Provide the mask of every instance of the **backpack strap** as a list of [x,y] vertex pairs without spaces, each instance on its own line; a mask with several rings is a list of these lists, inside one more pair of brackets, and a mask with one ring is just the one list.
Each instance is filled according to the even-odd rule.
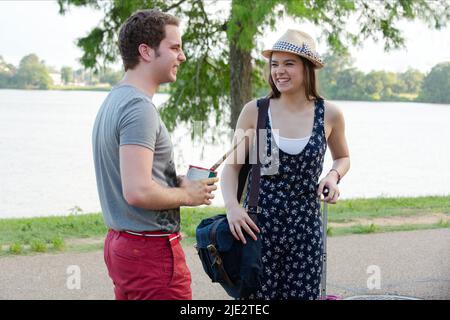
[[260,169],[261,165],[260,158],[260,149],[259,151],[260,143],[260,135],[259,133],[260,129],[264,129],[270,101],[268,98],[257,99],[258,112],[258,116],[256,132],[257,142],[257,146],[256,150],[257,154],[257,159],[256,164],[252,164],[252,179],[250,187],[249,195],[249,199],[247,208],[247,212],[254,214],[260,213],[260,206],[259,208],[258,203],[260,184]]
[[217,229],[220,223],[222,222],[223,218],[219,218],[214,221],[211,226],[210,237],[210,243],[214,245],[215,246],[217,245],[216,241]]
[[217,234],[217,230],[219,225],[225,218],[220,218],[213,222],[210,233],[210,243],[207,247],[208,251],[212,256],[214,259],[213,264],[217,265],[218,270],[223,278],[229,286],[234,287],[235,287],[224,267],[222,258],[221,257],[217,248],[216,238]]

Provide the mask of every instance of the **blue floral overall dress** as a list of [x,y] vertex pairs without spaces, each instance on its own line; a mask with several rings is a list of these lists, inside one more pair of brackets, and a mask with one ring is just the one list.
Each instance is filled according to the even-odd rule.
[[[278,173],[266,175],[262,171],[258,205],[262,208],[257,218],[261,232],[258,236],[262,236],[262,254],[263,276],[260,288],[246,299],[269,300],[294,299],[314,300],[320,297],[320,283],[322,272],[322,255],[323,249],[322,226],[322,220],[320,212],[320,201],[317,195],[318,181],[323,169],[324,156],[327,148],[324,127],[324,101],[316,98],[315,103],[313,131],[310,138],[304,149],[298,154],[291,155],[278,148],[273,138],[268,117],[266,117],[267,143],[267,149],[268,153],[278,152],[279,160]],[[248,204],[249,186],[244,202],[244,208]]]

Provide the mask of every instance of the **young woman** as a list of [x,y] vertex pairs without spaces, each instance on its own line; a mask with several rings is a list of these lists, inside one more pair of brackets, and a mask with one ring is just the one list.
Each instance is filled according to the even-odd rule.
[[[343,114],[336,106],[324,100],[318,93],[316,85],[316,70],[324,66],[316,51],[313,39],[306,33],[289,29],[274,45],[272,49],[263,51],[263,56],[269,59],[270,70],[269,83],[271,88],[269,108],[266,123],[266,145],[272,156],[278,156],[278,162],[274,161],[276,170],[261,168],[261,179],[258,204],[262,211],[258,215],[258,227],[245,211],[248,199],[248,189],[243,209],[236,199],[238,176],[241,164],[228,162],[222,173],[221,186],[231,232],[235,238],[245,243],[244,231],[248,233],[252,238],[261,237],[262,249],[263,279],[260,288],[253,294],[245,298],[270,300],[277,299],[317,299],[320,295],[320,281],[322,273],[322,258],[323,246],[320,201],[325,187],[330,193],[322,200],[331,203],[336,203],[340,195],[338,183],[350,168],[349,153],[345,136],[344,121]],[[244,106],[237,123],[237,129],[255,131],[258,111],[255,99]],[[323,167],[323,160],[328,145],[333,159],[333,165],[325,177],[318,183]],[[245,149],[248,150],[253,141],[252,135]]]

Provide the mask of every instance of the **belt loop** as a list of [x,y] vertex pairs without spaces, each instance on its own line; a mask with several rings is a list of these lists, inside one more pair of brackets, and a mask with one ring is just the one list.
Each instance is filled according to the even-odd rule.
[[182,235],[179,234],[169,237],[169,242],[173,242],[172,241],[177,239],[181,237],[181,236]]

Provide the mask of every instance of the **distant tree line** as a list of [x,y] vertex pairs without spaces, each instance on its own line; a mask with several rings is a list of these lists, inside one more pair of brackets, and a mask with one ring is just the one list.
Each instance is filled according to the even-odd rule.
[[51,76],[51,73],[60,74],[62,85],[82,85],[95,86],[101,83],[104,84],[115,85],[123,76],[123,71],[116,71],[110,68],[106,68],[100,69],[96,72],[91,70],[79,69],[75,70],[71,67],[63,66],[59,71],[52,67],[46,65],[44,61],[40,60],[36,54],[29,54],[22,58],[18,67],[6,62],[0,55],[0,88],[29,89],[51,89],[55,84]]
[[356,0],[324,1],[274,0],[256,1],[236,0],[222,1],[221,14],[216,14],[218,8],[206,0],[144,0],[120,1],[58,0],[60,14],[70,14],[71,7],[83,7],[99,11],[104,14],[101,20],[82,37],[77,39],[76,45],[83,51],[80,61],[85,68],[94,68],[111,63],[117,62],[120,56],[117,44],[117,35],[123,22],[136,10],[156,8],[179,17],[185,24],[183,31],[183,45],[188,63],[184,64],[177,76],[178,80],[169,87],[170,97],[161,110],[161,116],[170,131],[182,122],[203,121],[205,131],[211,128],[209,119],[214,119],[216,124],[226,121],[229,127],[234,129],[238,118],[244,104],[259,94],[258,88],[263,88],[259,81],[265,81],[260,67],[258,39],[267,31],[283,25],[282,18],[291,18],[298,22],[310,23],[333,54],[339,54],[346,51],[351,46],[360,45],[368,39],[380,41],[386,50],[404,47],[405,38],[398,22],[406,20],[410,22],[424,21],[430,29],[443,29],[450,20],[450,0],[402,0],[364,1]]
[[327,67],[319,71],[320,93],[328,99],[337,100],[413,101],[440,103],[450,103],[450,62],[441,63],[434,66],[429,73],[425,74],[415,69],[409,69],[405,72],[399,73],[384,71],[373,71],[366,73],[356,69],[352,66],[353,62],[349,54],[340,56],[325,55],[324,59]]
[[[425,74],[415,69],[409,69],[405,72],[399,73],[384,71],[373,71],[365,73],[353,67],[353,60],[348,54],[339,56],[333,55],[324,55],[324,60],[327,66],[319,71],[319,78],[320,92],[325,98],[335,100],[354,100],[395,101],[411,101],[441,103],[450,103],[450,62],[441,63],[434,66],[429,73]],[[33,89],[49,89],[53,87],[53,83],[50,73],[60,73],[62,84],[72,86],[82,85],[95,86],[101,83],[113,86],[123,77],[123,71],[116,71],[110,68],[104,68],[95,73],[91,70],[78,69],[74,71],[71,67],[63,66],[59,72],[52,67],[48,67],[34,54],[30,54],[22,58],[18,67],[6,62],[0,55],[0,88]],[[267,85],[262,81],[258,86],[258,94],[263,95],[267,90]]]
[[36,54],[31,54],[22,58],[18,67],[4,61],[3,57],[0,56],[0,88],[11,88],[34,89],[48,89],[52,84],[52,80],[46,67],[44,61],[40,61]]

